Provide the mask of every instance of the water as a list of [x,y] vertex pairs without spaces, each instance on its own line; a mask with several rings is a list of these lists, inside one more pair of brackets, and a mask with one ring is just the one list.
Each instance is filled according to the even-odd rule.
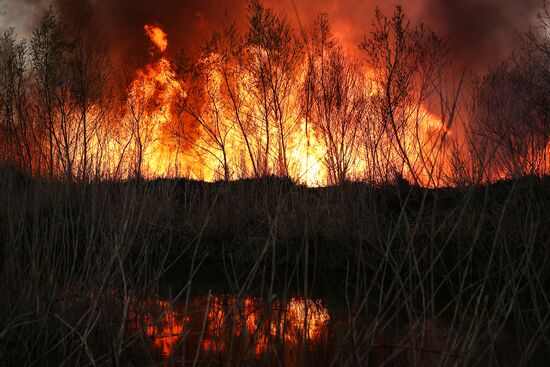
[[445,326],[440,320],[418,320],[406,323],[402,327],[383,330],[380,322],[331,310],[323,300],[294,297],[286,301],[276,300],[269,302],[257,297],[238,297],[234,295],[206,295],[192,298],[188,304],[159,299],[153,301],[137,303],[132,309],[129,326],[130,330],[145,336],[146,347],[138,357],[153,364],[169,366],[268,365],[303,366],[355,365],[390,366],[413,365],[439,365],[441,361],[456,362],[457,358],[446,346],[450,339]]
[[269,303],[259,298],[251,297],[238,298],[232,295],[211,295],[193,298],[186,308],[183,303],[175,303],[165,300],[155,300],[147,305],[148,312],[135,314],[129,328],[136,330],[142,329],[150,342],[152,358],[168,365],[173,362],[206,365],[214,361],[231,361],[240,365],[247,362],[265,362],[282,360],[286,364],[305,364],[308,359],[313,360],[328,349],[330,314],[323,301],[295,297],[283,302],[276,300]]

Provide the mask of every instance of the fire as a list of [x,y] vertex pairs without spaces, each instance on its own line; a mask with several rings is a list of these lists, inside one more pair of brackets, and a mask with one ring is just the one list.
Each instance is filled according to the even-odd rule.
[[[378,29],[360,45],[361,54],[354,54],[331,33],[328,16],[321,16],[300,34],[288,22],[258,2],[251,2],[248,29],[242,30],[230,20],[210,36],[198,56],[191,61],[169,54],[168,35],[160,25],[144,24],[143,31],[150,43],[149,63],[133,72],[120,89],[101,47],[75,36],[74,42],[57,42],[34,49],[18,61],[21,65],[6,74],[4,103],[3,160],[18,165],[29,173],[84,181],[106,179],[181,177],[210,181],[265,177],[269,175],[288,177],[297,183],[313,186],[338,184],[350,180],[379,184],[405,179],[416,184],[432,187],[548,173],[550,144],[540,116],[514,116],[506,130],[498,129],[501,118],[494,114],[483,90],[471,100],[471,108],[459,98],[463,88],[461,81],[455,94],[447,80],[451,71],[445,46],[426,32],[412,32],[413,28],[399,30],[400,25]],[[377,11],[376,16],[390,23],[402,20],[401,8],[397,8],[395,17],[387,19]],[[516,119],[532,126],[527,129],[514,129]],[[79,51],[75,44],[80,42],[88,46]],[[384,22],[374,22],[377,29]]]
[[167,34],[159,27],[149,25],[145,25],[144,28],[147,35],[153,44],[158,48],[161,53],[165,52],[168,45]]
[[[135,76],[128,86],[127,98],[116,134],[94,140],[89,144],[95,155],[103,157],[103,176],[137,176],[149,178],[182,176],[209,181],[275,174],[289,176],[295,181],[312,187],[337,183],[340,178],[334,174],[335,164],[346,164],[345,177],[350,179],[378,181],[384,178],[384,172],[374,172],[372,168],[383,162],[387,169],[401,169],[405,176],[427,186],[437,186],[441,182],[433,180],[432,168],[444,169],[445,156],[438,153],[439,139],[445,131],[441,120],[421,106],[416,114],[417,123],[406,127],[400,132],[405,152],[398,152],[395,146],[395,137],[387,134],[380,139],[369,134],[380,133],[377,127],[358,127],[339,141],[322,129],[309,117],[304,115],[302,104],[303,97],[298,87],[284,99],[284,117],[267,115],[273,113],[259,103],[252,87],[256,82],[251,70],[239,67],[239,73],[232,77],[222,56],[212,52],[198,61],[204,71],[199,85],[191,86],[176,73],[174,65],[167,53],[168,35],[158,26],[144,25],[145,34],[157,51],[151,53],[151,63],[135,72]],[[375,98],[380,88],[373,79],[373,70],[362,69],[364,89],[359,92],[370,98]],[[403,153],[411,157],[410,165],[403,167]],[[295,84],[304,83],[305,74],[301,70]],[[256,50],[257,62],[262,63],[263,52]],[[341,115],[335,116],[345,122],[347,111],[340,111]],[[377,140],[375,149],[362,142]],[[307,62],[305,58],[298,69],[305,70]],[[271,119],[269,126],[259,118]],[[89,120],[93,120],[95,111],[91,109]],[[367,116],[364,123],[373,119]],[[370,169],[371,177],[365,177]]]
[[166,33],[159,27],[147,25],[144,28],[148,37],[161,53],[159,59],[149,64],[143,69],[137,70],[135,78],[129,87],[127,103],[127,114],[123,118],[126,134],[133,143],[131,149],[132,159],[137,165],[133,170],[141,175],[149,178],[168,175],[177,175],[182,160],[178,157],[178,151],[170,136],[171,125],[176,118],[173,108],[174,101],[185,96],[185,92],[180,84],[176,80],[172,65],[164,53],[168,44]]

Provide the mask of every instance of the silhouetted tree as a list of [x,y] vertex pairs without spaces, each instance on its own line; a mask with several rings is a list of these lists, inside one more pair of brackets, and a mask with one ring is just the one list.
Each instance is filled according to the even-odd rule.
[[28,78],[26,72],[26,65],[27,49],[24,41],[16,42],[14,29],[5,30],[3,37],[0,40],[0,137],[1,141],[0,160],[9,162],[30,173],[34,171],[36,143],[33,138],[33,131],[30,101],[28,86]]
[[[244,141],[249,147],[248,135],[245,131],[241,118],[242,112],[238,104],[239,92],[230,85],[234,83],[233,74],[237,65],[234,59],[239,36],[233,23],[225,22],[221,31],[215,31],[208,41],[199,60],[188,67],[181,67],[186,71],[178,73],[180,80],[185,81],[186,92],[181,100],[180,107],[184,113],[180,123],[179,136],[185,140],[190,140],[199,153],[205,153],[222,167],[224,181],[230,180],[232,174],[230,160],[232,151],[229,151],[229,135],[233,133],[236,128],[240,128]],[[198,139],[194,136],[186,134],[188,131],[189,119],[201,127]],[[249,155],[254,164],[253,156]],[[218,171],[215,167],[210,168]]]
[[249,4],[249,28],[246,37],[247,56],[246,61],[246,67],[251,79],[247,87],[249,95],[248,102],[255,106],[248,106],[253,114],[252,118],[258,125],[257,131],[262,133],[257,138],[259,156],[257,160],[261,173],[265,174],[269,173],[269,165],[272,149],[272,138],[275,134],[275,172],[280,175],[289,176],[288,144],[287,138],[291,131],[296,128],[299,117],[296,113],[298,104],[294,97],[298,82],[298,68],[302,60],[302,49],[293,29],[287,19],[274,13],[271,9],[267,9],[260,0],[251,0]]
[[492,163],[491,176],[519,177],[528,174],[541,174],[548,170],[547,147],[550,139],[550,72],[548,67],[550,59],[536,46],[543,46],[538,42],[529,44],[522,50],[489,70],[487,74],[477,81],[474,90],[472,109],[472,126],[475,130],[475,139],[472,143],[477,147],[488,146]]
[[340,46],[335,42],[331,33],[327,14],[322,14],[317,19],[314,30],[311,36],[312,49],[306,79],[306,91],[310,93],[305,95],[305,101],[312,104],[306,107],[306,115],[311,119],[312,125],[321,137],[327,148],[327,153],[324,160],[329,176],[329,184],[342,183],[347,179],[354,164],[358,158],[359,132],[368,111],[366,107],[367,103],[368,84],[362,74],[360,67],[346,56]]
[[[443,41],[422,25],[413,28],[406,19],[401,7],[397,7],[391,18],[386,17],[378,8],[375,13],[374,32],[361,43],[361,49],[365,51],[368,63],[373,69],[374,88],[376,92],[373,98],[379,111],[376,115],[380,120],[387,142],[399,159],[391,163],[397,173],[407,173],[415,183],[420,183],[422,171],[429,171],[430,165],[426,153],[430,151],[425,145],[422,129],[427,119],[424,105],[434,93],[435,82],[443,73],[447,65],[447,49]],[[433,181],[433,176],[427,178]],[[392,160],[391,156],[385,158]]]
[[77,153],[78,165],[77,173],[81,179],[88,180],[93,162],[98,163],[99,159],[98,155],[102,137],[99,130],[104,121],[105,109],[107,102],[104,98],[109,95],[108,71],[110,67],[107,60],[106,47],[98,36],[99,32],[89,21],[85,15],[81,15],[76,21],[75,37],[72,41],[71,53],[68,67],[71,80],[71,103],[74,107],[74,124],[79,132]]

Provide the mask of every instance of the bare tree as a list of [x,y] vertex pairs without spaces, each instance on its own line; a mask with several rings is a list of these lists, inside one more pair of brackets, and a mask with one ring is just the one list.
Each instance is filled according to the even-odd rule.
[[[247,57],[245,40],[238,30],[235,21],[225,20],[222,31],[214,33],[205,51],[210,54],[216,54],[215,69],[221,81],[220,87],[222,91],[221,97],[223,102],[225,117],[229,121],[229,125],[237,131],[240,136],[240,145],[244,146],[243,158],[249,161],[252,171],[252,175],[257,178],[260,174],[257,161],[258,155],[255,149],[253,140],[255,124],[251,120],[251,114],[246,111],[246,91],[247,81],[245,64]],[[246,175],[248,170],[245,164],[241,164],[241,175]],[[236,154],[236,147],[233,147],[233,154]]]
[[104,94],[108,94],[108,68],[106,48],[102,42],[97,36],[100,32],[82,15],[77,22],[76,36],[73,41],[69,66],[71,81],[71,102],[74,106],[75,120],[74,124],[79,127],[80,136],[78,138],[78,173],[81,179],[88,180],[92,162],[97,160],[98,151],[100,144],[98,131],[105,115],[104,107],[107,102],[103,100]]
[[359,142],[358,133],[363,123],[367,113],[366,106],[368,85],[361,73],[360,67],[348,59],[339,45],[333,40],[327,15],[323,14],[318,17],[312,36],[312,46],[313,50],[310,55],[308,74],[305,80],[308,85],[305,90],[311,94],[311,101],[306,93],[304,100],[312,102],[311,108],[306,106],[306,115],[311,119],[314,129],[318,132],[327,148],[327,152],[324,161],[329,177],[329,184],[343,183],[348,177],[358,157],[358,148]]
[[[250,97],[246,101],[252,104],[249,108],[253,121],[258,124],[257,131],[262,133],[257,137],[258,149],[259,154],[257,159],[259,170],[262,174],[269,173],[269,163],[274,143],[275,163],[275,172],[280,175],[289,176],[288,145],[287,137],[297,125],[299,116],[295,113],[298,109],[298,103],[295,99],[298,75],[297,70],[302,60],[302,51],[293,29],[285,18],[276,14],[270,9],[266,9],[260,0],[251,0],[249,4],[249,28],[247,36],[247,52],[246,67],[251,79],[247,89]],[[271,142],[274,134],[275,141]]]
[[126,123],[126,128],[130,135],[130,139],[133,143],[132,155],[133,173],[134,177],[139,179],[143,177],[143,169],[144,159],[148,149],[153,142],[155,138],[153,134],[158,120],[152,118],[151,111],[153,102],[151,99],[147,89],[148,86],[144,80],[137,79],[131,85],[128,95],[126,108],[129,113]]
[[26,63],[27,49],[24,41],[17,42],[13,28],[5,31],[3,36],[0,40],[0,106],[1,110],[0,121],[0,139],[2,139],[0,155],[2,159],[14,164],[29,173],[35,173],[35,165],[36,161],[34,158],[36,146],[36,142],[33,138],[32,122],[30,112],[30,100],[28,90],[28,80],[26,72]]
[[548,106],[550,102],[550,81],[548,69],[548,59],[531,46],[490,69],[486,75],[477,81],[474,90],[472,108],[472,124],[476,133],[475,145],[488,145],[492,158],[491,177],[517,177],[529,174],[543,174],[548,169],[547,148],[550,138],[550,110]]
[[72,47],[64,27],[51,9],[43,17],[41,21],[34,29],[31,44],[32,62],[37,101],[36,100],[38,124],[46,131],[47,137],[46,148],[50,176],[58,174],[61,170],[69,181],[73,179],[75,158],[82,126],[74,122],[74,106],[71,102],[71,93],[70,62]]
[[[397,7],[392,17],[388,18],[377,9],[375,15],[375,28],[370,37],[365,39],[360,46],[365,52],[368,64],[373,68],[374,89],[377,95],[372,99],[377,102],[379,112],[375,115],[379,117],[388,144],[392,147],[392,153],[399,158],[396,163],[390,162],[397,174],[407,173],[416,184],[421,182],[421,172],[429,167],[429,158],[424,154],[431,149],[425,146],[422,129],[427,117],[424,105],[434,93],[434,84],[447,65],[447,49],[443,41],[422,25],[413,28],[406,20],[401,8]],[[382,142],[374,143],[377,148]],[[432,182],[434,177],[427,177]],[[385,159],[392,159],[391,155]]]
[[[200,155],[204,153],[220,166],[222,170],[222,177],[227,181],[232,177],[231,156],[235,152],[229,150],[230,136],[238,126],[243,131],[244,127],[240,117],[241,112],[236,99],[235,90],[228,90],[228,85],[232,82],[230,75],[234,66],[232,62],[232,49],[235,33],[230,32],[234,29],[231,24],[225,24],[222,32],[215,32],[209,39],[201,57],[198,61],[189,65],[185,61],[178,66],[177,80],[186,91],[178,104],[184,115],[180,117],[174,134],[176,138],[194,146]],[[189,134],[190,127],[195,123],[200,129],[199,134]],[[243,132],[243,136],[249,147],[248,133]],[[209,167],[217,172],[217,168]]]

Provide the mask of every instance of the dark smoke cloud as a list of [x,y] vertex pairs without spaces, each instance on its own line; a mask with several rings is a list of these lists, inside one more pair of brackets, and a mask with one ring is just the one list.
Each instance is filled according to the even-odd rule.
[[461,60],[473,66],[484,66],[488,61],[502,59],[521,44],[517,33],[526,31],[538,22],[536,15],[542,8],[542,0],[439,0],[437,1],[426,1],[423,13],[419,16],[428,20],[433,29],[448,37],[454,54]]
[[[396,4],[401,3],[408,18],[415,24],[422,22],[434,30],[441,36],[448,39],[454,55],[459,64],[477,69],[503,57],[519,45],[516,30],[522,31],[528,29],[536,20],[535,16],[541,5],[541,0],[391,0],[294,0],[295,8],[291,0],[266,0],[266,4],[279,12],[285,12],[290,20],[297,26],[296,13],[307,27],[319,12],[325,11],[329,14],[335,34],[346,44],[355,47],[365,34],[371,32],[374,9],[378,4],[386,14],[390,14]],[[190,54],[196,53],[209,33],[216,29],[227,13],[244,27],[246,20],[246,0],[54,0],[61,15],[67,19],[73,19],[83,12],[88,12],[97,23],[114,50],[123,59],[146,59],[148,46],[142,30],[145,23],[159,23],[169,35],[170,49],[173,53],[183,47]],[[0,0],[0,12],[5,11],[3,19],[27,28],[38,11],[43,9],[45,1],[35,0]]]

